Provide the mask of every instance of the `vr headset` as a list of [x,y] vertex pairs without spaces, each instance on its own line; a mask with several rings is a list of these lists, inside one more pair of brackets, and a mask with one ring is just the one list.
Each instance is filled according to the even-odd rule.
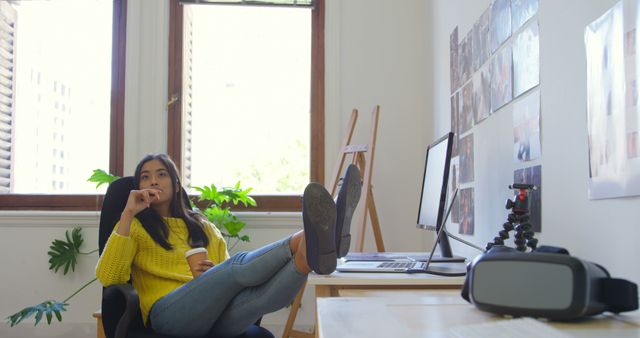
[[606,269],[599,265],[570,256],[567,250],[555,247],[543,246],[533,252],[524,253],[505,246],[495,246],[490,250],[473,260],[467,267],[468,271],[462,292],[462,297],[482,310],[502,315],[523,316],[563,321],[594,315],[607,311],[615,313],[638,310],[638,300],[637,285],[627,280],[611,278]]

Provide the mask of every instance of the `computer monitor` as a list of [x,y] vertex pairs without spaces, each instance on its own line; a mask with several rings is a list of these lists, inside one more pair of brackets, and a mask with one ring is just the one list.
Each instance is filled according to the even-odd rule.
[[[424,173],[423,177],[421,195],[418,214],[417,227],[423,229],[432,230],[437,232],[443,224],[446,210],[446,199],[453,138],[454,134],[449,132],[431,144],[427,147]],[[438,243],[442,257],[453,257],[451,247],[447,236],[439,236]]]

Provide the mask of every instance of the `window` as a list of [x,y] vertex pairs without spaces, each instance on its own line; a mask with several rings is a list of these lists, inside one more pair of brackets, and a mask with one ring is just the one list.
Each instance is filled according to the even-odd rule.
[[169,95],[176,104],[170,104],[168,126],[183,126],[169,129],[168,152],[180,167],[185,185],[201,186],[213,183],[219,186],[232,186],[239,180],[243,187],[251,187],[260,211],[289,211],[300,210],[300,196],[308,181],[323,181],[324,151],[323,107],[324,97],[324,0],[316,1],[310,8],[294,8],[282,6],[255,6],[187,5],[188,1],[178,4],[179,0],[172,0],[171,5]]
[[[0,1],[0,210],[98,210],[101,202],[95,197],[96,187],[86,181],[93,169],[101,168],[122,176],[123,111],[124,107],[124,46],[127,0],[106,0],[26,1]],[[80,95],[70,96],[71,89]],[[76,108],[77,114],[70,108],[71,104]],[[95,124],[98,128],[85,128]]]

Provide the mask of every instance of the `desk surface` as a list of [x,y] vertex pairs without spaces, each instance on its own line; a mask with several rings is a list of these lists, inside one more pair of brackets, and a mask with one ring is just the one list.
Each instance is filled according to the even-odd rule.
[[[412,338],[451,337],[450,327],[484,323],[501,320],[505,318],[478,310],[460,297],[459,290],[396,290],[382,291],[378,290],[368,296],[366,291],[358,297],[318,298],[317,309],[319,337],[324,338],[394,337]],[[602,315],[571,323],[549,323],[570,337],[640,337],[640,317],[637,312],[630,315]]]

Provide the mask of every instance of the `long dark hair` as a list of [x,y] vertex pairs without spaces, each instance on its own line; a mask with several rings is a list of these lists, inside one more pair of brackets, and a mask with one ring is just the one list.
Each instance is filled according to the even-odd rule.
[[[203,223],[205,220],[204,216],[192,210],[188,197],[180,182],[178,171],[174,162],[165,154],[152,153],[145,156],[138,164],[135,170],[134,178],[136,189],[139,189],[141,171],[144,164],[153,160],[158,160],[164,165],[168,172],[171,179],[174,192],[170,205],[171,216],[183,219],[187,227],[189,235],[189,239],[188,244],[192,247],[205,247],[209,244],[209,239],[206,234]],[[152,208],[147,208],[136,215],[143,227],[149,234],[155,242],[167,250],[172,250],[172,245],[168,242],[169,232],[169,228],[165,221],[157,211]]]

